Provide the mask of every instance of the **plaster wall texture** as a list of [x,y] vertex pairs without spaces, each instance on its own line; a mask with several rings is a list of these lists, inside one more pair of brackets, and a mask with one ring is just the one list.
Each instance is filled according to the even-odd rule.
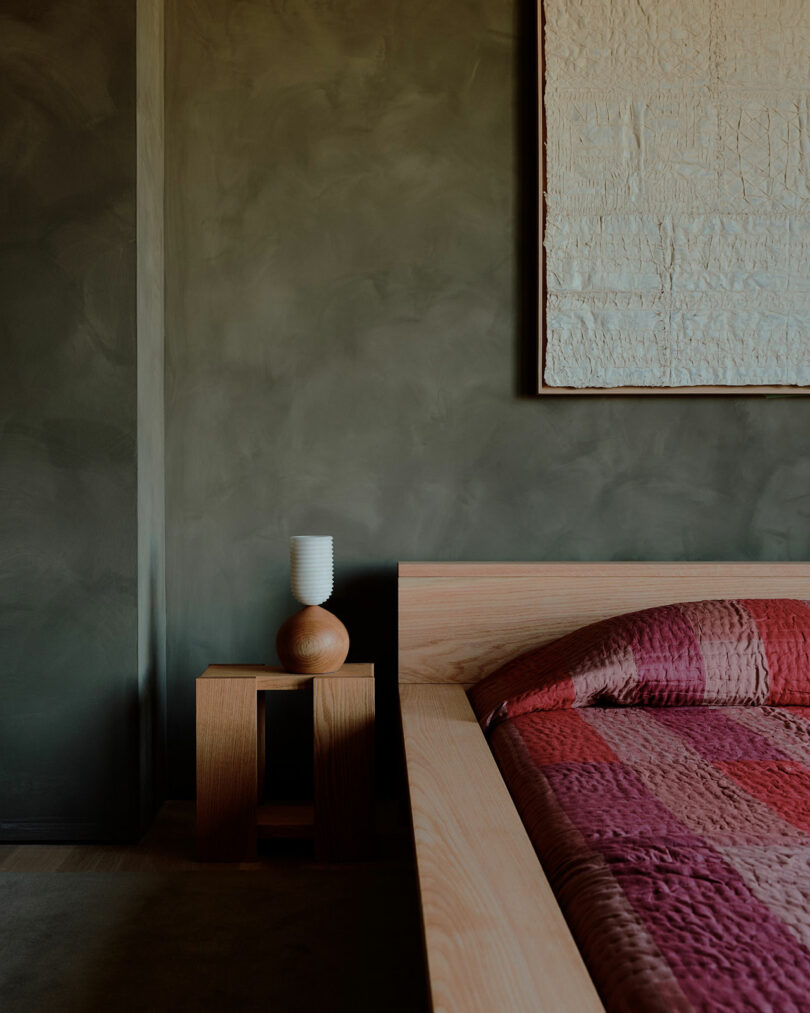
[[0,838],[82,838],[125,836],[133,831],[138,790],[137,756],[136,413],[135,119],[134,4],[128,0],[71,0],[67,3],[2,0],[0,15],[0,531]]
[[137,0],[136,62],[137,66],[137,317],[138,547],[138,686],[140,741],[139,765],[141,824],[146,826],[164,790],[165,760],[165,687],[166,636],[165,577],[164,273],[164,0]]
[[[440,4],[403,4],[397,0],[178,0],[167,12],[167,539],[170,792],[183,795],[193,787],[194,679],[210,661],[274,661],[274,631],[296,606],[288,591],[287,537],[297,533],[332,533],[336,549],[336,593],[330,605],[353,634],[352,660],[377,660],[384,738],[393,739],[396,559],[803,559],[810,547],[810,400],[750,398],[534,398],[524,393],[533,380],[528,352],[536,343],[535,158],[530,141],[535,129],[532,4],[510,0],[449,0]],[[286,744],[288,722],[271,718],[271,747]]]

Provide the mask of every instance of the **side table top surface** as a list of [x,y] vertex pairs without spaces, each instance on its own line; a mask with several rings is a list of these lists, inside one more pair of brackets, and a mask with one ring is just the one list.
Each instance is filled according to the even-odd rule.
[[198,679],[240,679],[255,678],[257,690],[290,689],[304,688],[311,685],[314,680],[328,678],[374,679],[374,667],[373,663],[347,663],[338,670],[330,673],[308,674],[289,673],[282,666],[258,665],[209,665]]

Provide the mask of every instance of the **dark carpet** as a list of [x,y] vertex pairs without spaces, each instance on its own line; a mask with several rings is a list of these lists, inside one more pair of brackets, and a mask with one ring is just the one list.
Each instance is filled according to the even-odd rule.
[[277,1011],[283,1013],[314,1011],[383,1011],[421,1013],[427,1008],[415,888],[411,872],[397,864],[325,868],[311,863],[284,860],[270,868],[247,870],[210,868],[204,871],[0,872],[0,1009],[5,1013],[88,1013],[98,1011],[157,1013],[164,1011]]

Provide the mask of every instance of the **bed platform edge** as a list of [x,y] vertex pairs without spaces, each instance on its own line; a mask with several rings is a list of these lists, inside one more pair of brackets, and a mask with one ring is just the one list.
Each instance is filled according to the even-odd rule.
[[461,685],[400,684],[400,705],[433,1013],[536,1013],[587,1013],[604,1009]]

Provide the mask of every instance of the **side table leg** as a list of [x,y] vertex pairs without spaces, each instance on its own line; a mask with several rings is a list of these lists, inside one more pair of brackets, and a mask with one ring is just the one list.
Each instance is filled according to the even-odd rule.
[[351,861],[369,857],[372,850],[374,694],[374,680],[366,678],[331,678],[323,676],[315,678],[313,688],[315,805],[315,849],[317,859],[325,861]]
[[266,762],[266,697],[264,692],[257,692],[257,769],[258,773],[257,794],[257,803],[261,803],[264,790]]
[[257,840],[258,748],[256,678],[241,678],[199,678],[196,683],[197,800],[196,809],[198,858],[209,861],[250,861],[256,857]]

